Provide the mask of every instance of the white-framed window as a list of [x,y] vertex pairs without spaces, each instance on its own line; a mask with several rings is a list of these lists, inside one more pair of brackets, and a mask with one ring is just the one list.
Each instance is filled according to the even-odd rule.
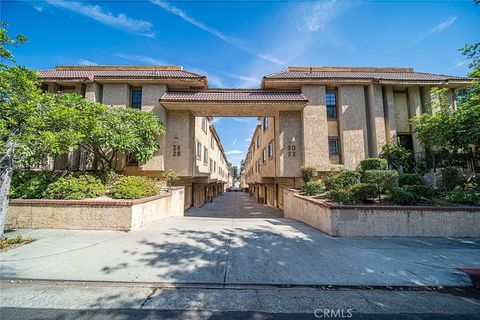
[[215,138],[213,134],[211,134],[210,145],[213,150],[215,147]]
[[196,157],[197,159],[201,160],[202,154],[202,144],[198,141],[197,140]]
[[268,129],[268,117],[264,117],[263,120],[263,129],[264,131]]
[[327,91],[326,94],[326,104],[327,114],[327,118],[337,118],[337,93],[334,91]]
[[256,139],[256,145],[257,149],[260,148],[259,136],[257,136]]
[[208,119],[205,117],[203,117],[202,120],[202,130],[203,130],[206,135],[207,133]]
[[208,154],[208,149],[205,145],[203,149],[204,153],[203,163],[206,165],[208,164],[209,155]]
[[263,148],[262,157],[263,163],[266,163],[267,159],[267,152],[266,148]]
[[268,156],[269,158],[273,158],[273,141],[271,141],[268,146]]
[[335,155],[335,156],[339,155],[339,147],[338,138],[330,138],[328,139],[329,151],[329,155]]

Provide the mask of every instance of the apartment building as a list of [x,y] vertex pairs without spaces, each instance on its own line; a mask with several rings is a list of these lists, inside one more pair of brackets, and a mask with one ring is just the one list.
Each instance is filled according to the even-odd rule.
[[[228,162],[219,137],[208,117],[198,117],[188,111],[170,112],[159,102],[167,91],[179,90],[206,89],[208,85],[206,77],[184,70],[180,67],[170,66],[60,66],[54,69],[40,71],[44,89],[51,92],[75,93],[95,102],[102,103],[113,108],[134,108],[147,112],[154,112],[166,125],[166,133],[158,138],[160,148],[151,160],[145,163],[130,163],[123,173],[131,175],[143,175],[163,179],[165,170],[172,169],[182,178],[177,184],[185,187],[185,207],[199,206],[223,192],[229,179]],[[65,156],[57,159],[53,165],[55,169],[63,170],[68,162],[81,169],[88,169],[88,154],[78,149]]]
[[[269,150],[270,140],[264,134],[263,124],[255,130],[246,160],[243,180],[249,187],[250,192],[261,202],[280,207],[283,207],[283,188],[301,187],[302,183],[299,169],[301,165],[313,165],[317,167],[320,174],[336,168],[344,168],[356,169],[362,159],[378,156],[385,144],[399,142],[415,154],[420,154],[425,151],[413,134],[414,127],[409,123],[409,118],[429,111],[429,105],[432,99],[431,91],[433,87],[449,88],[449,102],[452,108],[456,107],[456,92],[469,84],[472,80],[466,77],[450,76],[417,72],[410,68],[354,68],[332,67],[290,67],[286,70],[263,77],[261,90],[290,91],[298,90],[308,101],[302,111],[286,110],[278,111],[269,122],[274,124],[274,161],[265,161],[264,150]],[[271,171],[271,162],[276,163],[273,178]],[[273,201],[269,198],[273,182]]]
[[[216,116],[258,116],[260,124],[253,134],[241,181],[260,202],[283,208],[283,189],[302,186],[300,167],[304,165],[315,165],[321,174],[335,168],[343,167],[355,169],[363,158],[377,156],[385,144],[398,141],[417,154],[424,151],[412,133],[414,129],[408,119],[427,111],[431,98],[431,87],[448,88],[451,107],[456,108],[456,92],[472,83],[470,78],[417,72],[410,68],[314,67],[293,67],[264,77],[260,89],[208,89],[207,77],[172,66],[161,67],[121,66],[68,66],[40,72],[46,90],[53,92],[75,92],[90,100],[103,103],[111,107],[130,107],[154,113],[166,124],[166,133],[158,138],[161,148],[149,162],[129,165],[125,173],[162,178],[166,169],[174,169],[182,178],[178,183],[186,187],[186,207],[201,205],[219,193],[229,180],[227,159],[217,134],[209,119]],[[79,158],[73,153],[70,158]]]

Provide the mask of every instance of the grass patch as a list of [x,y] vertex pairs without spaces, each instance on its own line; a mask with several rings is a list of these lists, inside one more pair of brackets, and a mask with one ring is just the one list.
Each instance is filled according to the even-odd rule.
[[26,239],[19,235],[16,236],[12,238],[9,238],[5,237],[0,240],[0,249],[2,250],[6,250],[26,244],[30,243],[36,240],[31,237],[27,238]]

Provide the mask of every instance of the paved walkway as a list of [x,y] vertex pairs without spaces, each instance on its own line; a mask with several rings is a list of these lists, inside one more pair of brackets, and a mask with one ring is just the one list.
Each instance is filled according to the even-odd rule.
[[352,237],[334,238],[300,222],[281,218],[281,211],[260,205],[243,193],[227,193],[201,208],[188,210],[185,217],[167,219],[138,231],[128,232],[55,230],[22,230],[9,235],[19,234],[35,237],[38,241],[0,254],[0,278],[16,278],[163,283],[164,282],[213,285],[373,285],[422,285],[467,286],[471,285],[470,279],[456,268],[480,268],[480,238],[411,238],[389,237]]

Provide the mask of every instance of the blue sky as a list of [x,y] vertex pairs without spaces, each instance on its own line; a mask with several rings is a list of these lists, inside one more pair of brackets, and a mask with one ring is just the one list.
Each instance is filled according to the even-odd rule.
[[[333,66],[373,66],[412,67],[419,71],[448,74],[464,75],[468,72],[467,63],[457,50],[466,43],[478,42],[480,38],[480,6],[473,5],[473,0],[440,1],[332,1],[187,1],[87,1],[48,0],[44,1],[1,1],[1,20],[9,23],[11,34],[21,33],[27,36],[31,42],[15,51],[18,63],[36,69],[52,68],[56,65],[93,64],[179,65],[188,70],[208,75],[210,87],[258,88],[262,76],[285,68],[290,65]],[[252,118],[216,118],[215,123],[230,160],[237,165],[243,157],[257,120]]]

